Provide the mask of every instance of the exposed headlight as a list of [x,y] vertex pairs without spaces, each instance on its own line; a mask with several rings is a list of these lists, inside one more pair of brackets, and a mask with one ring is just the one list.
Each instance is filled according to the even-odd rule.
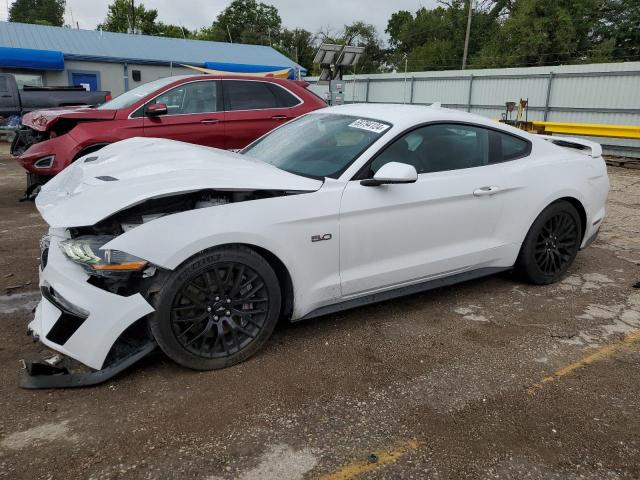
[[148,265],[147,261],[121,251],[113,250],[102,250],[101,247],[116,237],[104,235],[100,236],[88,235],[64,241],[59,244],[65,255],[71,260],[98,274],[102,273],[119,272],[128,272],[139,271],[143,269]]

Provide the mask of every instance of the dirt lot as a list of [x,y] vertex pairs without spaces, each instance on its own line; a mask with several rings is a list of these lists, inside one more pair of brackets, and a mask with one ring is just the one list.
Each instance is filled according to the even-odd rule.
[[640,170],[611,169],[612,190],[608,217],[598,242],[581,254],[563,282],[545,288],[522,285],[505,274],[279,329],[263,352],[244,364],[222,371],[198,373],[179,368],[158,352],[108,384],[92,388],[61,391],[24,391],[17,387],[21,369],[19,360],[47,354],[26,336],[26,325],[37,296],[38,239],[46,230],[32,203],[16,203],[23,189],[23,172],[4,155],[0,160],[0,478],[49,479],[267,479],[429,478],[600,479],[640,478],[640,290],[631,287],[640,280]]

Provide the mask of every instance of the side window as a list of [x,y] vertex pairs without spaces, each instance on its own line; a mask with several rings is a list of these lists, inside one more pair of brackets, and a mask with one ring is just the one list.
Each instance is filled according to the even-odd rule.
[[5,77],[0,77],[0,92],[7,92],[8,90],[7,82],[7,78]]
[[276,84],[268,83],[267,85],[272,92],[276,98],[279,107],[287,108],[295,106],[302,102],[297,98],[286,89]]
[[490,163],[498,163],[523,157],[529,154],[530,144],[525,140],[512,135],[495,131],[492,131],[492,145]]
[[236,80],[224,80],[225,100],[225,106],[227,111],[243,110],[251,110],[279,108],[278,100],[270,88],[268,82]]
[[479,127],[455,124],[435,124],[419,128],[408,133],[394,142],[381,153],[371,164],[371,176],[383,165],[390,162],[406,163],[414,166],[419,174],[425,173],[463,169],[486,165],[489,163],[489,130]]
[[157,97],[147,105],[155,103],[163,103],[167,105],[169,115],[188,114],[208,113],[217,111],[217,82],[209,81],[200,81],[181,85],[166,92]]

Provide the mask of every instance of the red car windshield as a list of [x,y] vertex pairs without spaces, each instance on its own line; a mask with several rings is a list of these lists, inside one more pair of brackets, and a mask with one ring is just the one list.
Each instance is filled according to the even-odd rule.
[[160,79],[146,83],[124,93],[96,108],[108,110],[127,108],[143,98],[164,87],[182,78],[174,76]]

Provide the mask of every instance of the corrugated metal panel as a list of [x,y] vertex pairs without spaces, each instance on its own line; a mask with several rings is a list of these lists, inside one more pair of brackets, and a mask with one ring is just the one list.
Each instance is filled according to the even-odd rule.
[[440,102],[443,104],[466,104],[468,97],[469,78],[457,80],[442,80],[432,79],[427,81],[416,79],[414,82],[414,101],[417,103],[429,103]]
[[483,79],[482,76],[474,77],[472,89],[472,105],[503,105],[509,101],[517,101],[521,98],[528,98],[530,105],[537,106],[544,106],[545,102],[548,79],[543,77],[523,78]]
[[637,76],[575,77],[555,78],[552,83],[551,102],[554,107],[610,108],[640,108],[640,71]]
[[551,121],[577,123],[602,124],[625,125],[640,125],[640,114],[610,113],[582,111],[578,112],[572,111],[573,112],[553,111],[548,114],[548,120]]
[[86,30],[79,30],[67,28],[6,22],[0,22],[0,46],[4,47],[62,51],[67,58],[79,57],[111,59],[124,59],[139,62],[168,62],[195,64],[201,66],[208,61],[262,65],[274,65],[297,68],[297,64],[271,47],[265,46],[168,38]]

